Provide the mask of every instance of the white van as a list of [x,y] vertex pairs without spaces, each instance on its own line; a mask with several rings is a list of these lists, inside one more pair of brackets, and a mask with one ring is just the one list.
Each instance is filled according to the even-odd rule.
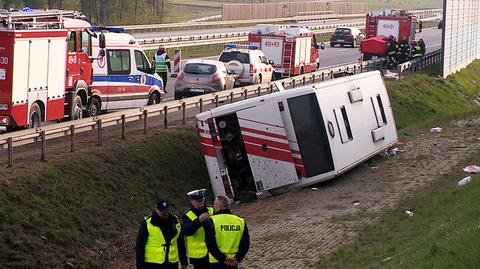
[[[90,90],[90,99],[88,108],[90,116],[94,116],[105,110],[139,107],[158,103],[162,100],[164,93],[164,84],[160,76],[156,73],[138,42],[130,35],[125,33],[103,32],[97,32],[97,38],[93,38],[93,56],[97,57],[93,63],[93,80]],[[105,49],[100,49],[99,42],[105,42]]]

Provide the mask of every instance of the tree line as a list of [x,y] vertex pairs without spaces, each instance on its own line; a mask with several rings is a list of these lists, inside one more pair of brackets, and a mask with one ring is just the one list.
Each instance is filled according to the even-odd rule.
[[104,25],[142,24],[151,23],[161,23],[167,11],[172,6],[167,2],[170,0],[0,0],[0,8],[11,8],[20,9],[25,6],[38,9],[52,9],[75,10],[82,12],[93,24]]

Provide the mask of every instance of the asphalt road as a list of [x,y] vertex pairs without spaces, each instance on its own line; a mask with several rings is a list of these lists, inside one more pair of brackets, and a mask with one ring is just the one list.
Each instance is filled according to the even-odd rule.
[[[358,47],[354,48],[348,47],[341,47],[337,46],[333,48],[330,47],[328,42],[325,45],[325,49],[320,51],[320,68],[325,68],[344,64],[353,62],[359,59],[361,55]],[[423,38],[427,46],[427,53],[441,48],[441,43],[442,29],[430,28],[425,30],[421,33],[416,33],[416,40]],[[167,93],[165,96],[165,100],[169,100],[173,99],[173,91],[175,82],[175,78],[169,78],[167,85]],[[214,56],[210,57],[206,57],[203,59],[212,59],[216,60],[219,56]],[[187,60],[182,60],[182,66],[186,61]]]

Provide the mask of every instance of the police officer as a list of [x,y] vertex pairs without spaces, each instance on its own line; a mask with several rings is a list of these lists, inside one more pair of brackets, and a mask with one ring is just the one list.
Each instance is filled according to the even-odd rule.
[[182,229],[187,239],[187,246],[189,258],[195,269],[206,269],[210,268],[210,264],[208,254],[208,250],[205,241],[205,233],[204,226],[206,225],[207,221],[214,212],[213,208],[206,206],[205,197],[205,193],[206,189],[199,189],[187,193],[188,199],[191,207],[188,209],[182,217]]
[[208,222],[205,230],[206,234],[206,242],[209,253],[209,257],[212,269],[227,269],[238,268],[238,264],[243,260],[247,253],[250,245],[250,238],[246,224],[244,219],[232,214],[230,208],[230,200],[224,196],[217,196],[214,202],[214,207],[215,213]]
[[167,72],[171,72],[171,64],[170,59],[163,45],[160,45],[154,57],[155,63],[156,73],[162,78],[163,82],[164,89],[166,89],[168,74]]
[[398,50],[399,50],[398,43],[393,35],[390,35],[387,40],[387,65],[389,69],[394,68],[396,65],[396,58]]
[[182,269],[187,269],[188,261],[186,254],[184,239],[181,233],[181,227],[179,219],[171,213],[171,209],[169,201],[163,198],[159,198],[156,203],[153,213],[142,222],[138,232],[136,244],[136,265],[137,269],[178,269],[178,264],[180,260]]

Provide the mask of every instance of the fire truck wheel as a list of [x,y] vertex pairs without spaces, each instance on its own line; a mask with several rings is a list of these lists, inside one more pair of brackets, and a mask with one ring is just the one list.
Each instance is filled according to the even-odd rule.
[[151,105],[158,104],[160,103],[160,99],[158,95],[158,93],[154,92],[150,95],[150,97],[147,105]]
[[81,97],[77,95],[74,100],[72,109],[71,118],[73,120],[82,119],[83,117],[83,108],[82,101]]
[[41,111],[39,105],[36,103],[34,103],[31,108],[30,113],[29,120],[30,118],[29,128],[39,128],[41,124]]
[[97,98],[91,98],[90,103],[88,110],[89,116],[96,116],[100,114],[101,109],[100,104]]

